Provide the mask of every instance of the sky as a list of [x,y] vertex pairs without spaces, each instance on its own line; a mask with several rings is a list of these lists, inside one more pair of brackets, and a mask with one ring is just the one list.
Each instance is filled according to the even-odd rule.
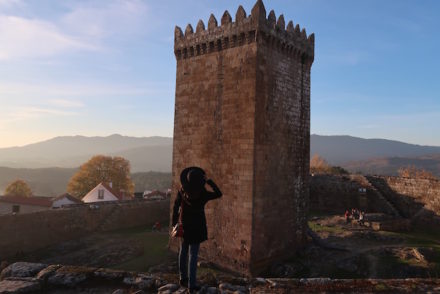
[[[116,133],[131,136],[173,136],[176,62],[173,51],[174,25],[184,28],[189,22],[195,28],[200,18],[207,24],[211,12],[219,21],[226,8],[233,17],[240,3],[249,15],[255,1],[209,0],[161,1],[139,0],[0,0],[0,147],[20,146],[54,137],[71,135],[104,136]],[[440,145],[440,35],[438,31],[440,27],[440,1],[434,0],[363,0],[264,0],[267,13],[273,8],[277,17],[282,13],[285,19],[306,28],[307,34],[315,32],[315,57],[311,77],[311,133],[325,135],[349,135],[366,138],[383,138],[424,145]]]

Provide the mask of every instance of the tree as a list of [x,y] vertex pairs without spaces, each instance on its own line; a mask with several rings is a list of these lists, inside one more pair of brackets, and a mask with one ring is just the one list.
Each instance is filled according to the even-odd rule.
[[343,168],[339,166],[331,166],[324,158],[317,154],[315,154],[312,158],[310,162],[310,172],[314,174],[323,174],[342,175],[349,174],[349,172]]
[[329,173],[331,167],[324,158],[317,154],[315,154],[310,161],[310,172],[313,173]]
[[428,171],[424,169],[415,167],[416,166],[409,166],[405,167],[399,168],[398,173],[400,177],[408,178],[425,179],[437,179],[435,175]]
[[121,157],[116,157],[98,155],[93,157],[87,162],[81,166],[79,171],[71,178],[68,184],[67,191],[73,196],[80,199],[100,183],[112,183],[112,188],[118,192],[122,190],[131,194],[134,192],[134,185],[130,177],[130,165],[129,161]]
[[18,179],[8,185],[5,190],[5,195],[8,196],[14,196],[31,197],[33,193],[31,189],[27,183],[24,180]]

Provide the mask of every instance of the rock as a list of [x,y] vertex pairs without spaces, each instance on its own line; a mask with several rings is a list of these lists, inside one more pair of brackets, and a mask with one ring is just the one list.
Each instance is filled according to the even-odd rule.
[[20,280],[16,279],[12,280],[6,279],[2,281],[0,281],[0,292],[1,294],[12,293],[34,293],[40,291],[40,285],[37,281],[27,280]]
[[127,274],[126,272],[122,271],[115,270],[102,268],[100,268],[94,272],[94,276],[102,278],[109,280],[122,280]]
[[127,285],[131,285],[130,286],[135,284],[135,281],[136,277],[124,277],[123,279],[123,283]]
[[167,284],[159,288],[158,291],[166,291],[168,290],[172,292],[177,291],[175,290],[179,289],[179,285],[175,284],[170,284],[172,283],[168,284]]
[[155,281],[154,277],[150,276],[142,275],[140,275],[136,277],[126,277],[123,279],[123,283],[128,285],[135,286],[140,289],[144,290],[153,288],[155,285]]
[[228,283],[222,283],[219,285],[220,293],[237,293],[235,294],[245,293],[247,292],[246,287],[242,286],[233,285]]
[[255,280],[256,282],[261,283],[266,283],[266,279],[259,277],[258,276]]
[[154,283],[156,288],[159,288],[167,284],[167,282],[159,278],[156,278]]
[[1,272],[1,271],[7,267],[9,265],[7,261],[1,261],[0,264],[0,274]]
[[209,287],[206,289],[206,293],[209,294],[218,294],[219,291],[218,290],[216,287]]
[[118,289],[114,291],[113,290],[112,294],[125,294],[128,292],[126,290],[122,289]]
[[304,279],[304,278],[300,280],[301,283],[317,285],[324,285],[332,282],[330,278],[312,278]]
[[135,292],[132,292],[132,294],[148,294],[146,292],[142,290],[139,290]]
[[52,285],[60,285],[69,287],[73,287],[84,281],[93,274],[94,269],[90,268],[83,267],[67,266],[63,266],[47,279],[47,282]]
[[39,280],[46,282],[49,277],[53,275],[56,271],[57,270],[62,266],[60,265],[49,265],[49,266],[40,271],[37,275],[36,278]]
[[223,291],[226,290],[234,290],[233,286],[231,284],[227,283],[222,283],[219,285],[219,289]]
[[246,287],[242,286],[234,286],[235,288],[236,293],[237,291],[239,292],[246,293],[247,291],[246,292]]
[[44,268],[48,266],[47,265],[39,263],[17,262],[8,266],[4,269],[3,270],[0,275],[0,280],[1,280],[8,277],[33,277],[40,271]]

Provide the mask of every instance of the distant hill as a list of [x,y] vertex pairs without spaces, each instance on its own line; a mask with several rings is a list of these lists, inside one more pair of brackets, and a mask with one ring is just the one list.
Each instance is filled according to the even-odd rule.
[[406,158],[407,157],[416,157],[428,155],[440,154],[440,147],[428,146],[424,146],[383,139],[365,139],[348,136],[331,136],[311,135],[311,156],[318,154],[326,159],[331,165],[343,165],[349,162],[356,161],[360,161],[377,158],[396,157]]
[[[129,160],[134,174],[151,171],[167,173],[171,172],[172,156],[172,138],[162,137],[130,137],[118,135],[113,135],[106,137],[86,137],[82,136],[58,137],[45,141],[20,147],[0,148],[0,166],[12,167],[20,169],[10,169],[0,168],[0,193],[2,193],[6,184],[19,176],[29,182],[35,191],[41,191],[45,194],[55,194],[65,191],[65,186],[76,169],[94,155],[99,154],[117,156],[121,156]],[[365,173],[388,174],[395,174],[400,167],[411,165],[429,170],[435,174],[440,176],[440,147],[415,145],[401,142],[383,139],[365,139],[348,136],[331,136],[311,135],[311,155],[318,154],[325,158],[331,165],[339,165],[351,171],[360,171]],[[139,184],[144,186],[146,182],[140,179]]]
[[17,179],[22,179],[28,183],[35,195],[42,196],[57,196],[66,192],[67,184],[69,180],[77,170],[76,168],[53,168],[31,169],[19,169],[4,167],[0,167],[0,195],[3,194],[8,184]]
[[132,172],[153,171],[171,171],[172,145],[172,138],[162,137],[144,137],[140,138],[117,135],[112,135],[107,137],[86,137],[82,136],[58,137],[45,141],[20,147],[0,148],[0,166],[20,168],[40,168],[53,167],[74,168],[79,166],[93,156],[98,154],[120,156],[130,160],[132,167]]
[[[52,168],[30,169],[19,169],[4,167],[0,167],[0,195],[2,195],[7,185],[18,178],[26,181],[30,186],[34,194],[40,196],[57,196],[66,192],[67,185],[70,179],[78,169],[74,168]],[[171,173],[153,172],[141,172],[132,174],[132,179],[135,185],[135,192],[142,192],[146,190],[165,190],[171,187]]]
[[343,164],[343,167],[352,172],[360,172],[364,174],[393,175],[397,175],[399,169],[403,167],[414,166],[420,169],[423,169],[430,172],[436,176],[440,178],[440,154],[435,155],[415,157],[395,157],[379,158],[367,160],[350,162]]

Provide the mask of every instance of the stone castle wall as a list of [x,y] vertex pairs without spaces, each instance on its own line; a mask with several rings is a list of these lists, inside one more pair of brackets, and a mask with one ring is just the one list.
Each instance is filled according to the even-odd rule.
[[77,238],[98,231],[106,231],[139,226],[145,226],[149,229],[156,220],[165,223],[169,222],[169,201],[155,201],[133,200],[135,201],[99,203],[99,208],[95,208],[91,209],[89,205],[78,205],[72,208],[49,210],[26,214],[8,215],[0,216],[0,260],[4,260],[18,253],[25,253],[60,242]]
[[[370,177],[365,177],[358,175],[343,176],[327,175],[316,175],[311,178],[310,193],[310,211],[315,212],[335,213],[342,214],[346,209],[353,208],[357,208],[370,212],[379,212],[392,214],[384,198],[400,212],[401,216],[411,220],[412,224],[416,224],[428,228],[436,228],[440,227],[440,181],[435,180],[380,176]],[[359,188],[366,188],[366,193],[359,193]],[[378,191],[384,196],[379,198]],[[369,186],[372,182],[376,188]]]
[[[368,182],[363,176],[357,175],[346,175],[342,176],[336,175],[316,175],[311,177],[310,190],[310,211],[313,213],[329,213],[344,214],[345,210],[355,208],[371,213],[381,213],[392,214],[387,204],[380,198],[375,190],[370,187]],[[363,193],[358,190],[364,188],[366,189],[366,193]]]
[[[400,206],[411,215],[418,212],[414,210],[414,206],[422,206],[440,215],[440,181],[438,180],[392,177],[381,177],[392,190],[403,200]],[[414,205],[415,202],[419,205]],[[406,198],[409,201],[405,201]]]
[[212,14],[207,27],[199,20],[195,33],[189,24],[184,33],[177,26],[175,32],[175,52],[177,64],[173,159],[173,201],[180,186],[179,175],[184,168],[190,166],[201,166],[216,181],[225,196],[208,204],[206,210],[209,239],[201,248],[201,255],[223,267],[248,274],[257,271],[270,261],[286,253],[290,254],[304,243],[308,194],[308,172],[310,116],[310,68],[313,60],[314,36],[308,36],[290,21],[286,28],[282,14],[277,20],[272,10],[267,17],[264,5],[258,0],[249,17],[240,5],[233,23],[231,15],[226,11],[221,19],[221,26]]
[[[275,259],[287,256],[305,245],[306,237],[308,203],[309,189],[310,125],[310,70],[312,59],[296,54],[290,54],[279,41],[276,35],[261,32],[258,41],[257,78],[256,94],[255,139],[254,172],[253,239],[252,262],[255,267],[263,267]],[[272,10],[268,17],[269,27],[284,27],[284,21],[282,15],[277,22]]]

